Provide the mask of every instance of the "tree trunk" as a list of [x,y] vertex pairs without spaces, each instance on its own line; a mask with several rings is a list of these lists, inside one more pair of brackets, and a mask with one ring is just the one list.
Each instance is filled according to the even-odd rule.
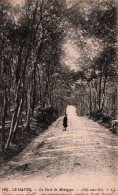
[[89,112],[91,116],[92,113],[92,100],[91,87],[89,83],[87,83],[89,88],[89,92],[90,90],[89,95]]
[[8,107],[7,94],[6,90],[5,88],[4,97],[4,111],[2,121],[2,134],[1,138],[2,144],[2,154],[4,158],[5,152],[5,121],[7,113],[7,105]]
[[31,99],[32,85],[32,78],[30,78],[30,85],[29,92],[27,96],[28,103],[27,101],[28,107],[27,112],[27,116],[26,129],[29,130],[30,130],[30,121],[31,113],[30,115],[31,103]]
[[105,76],[103,89],[103,97],[102,101],[101,112],[103,111],[105,99],[106,91],[106,86],[107,76]]
[[[25,62],[23,71],[22,76],[21,76],[23,80],[21,83],[21,78],[20,78],[18,82],[18,86],[16,100],[16,107],[13,115],[12,118],[10,129],[9,135],[7,141],[5,148],[6,149],[8,149],[9,145],[13,139],[13,132],[15,132],[17,128],[17,126],[16,126],[18,123],[20,113],[19,110],[21,106],[22,98],[24,94],[24,90],[25,78],[26,68],[29,55],[29,49],[31,48],[28,48],[28,52],[25,59]],[[21,96],[21,98],[19,97]],[[18,116],[18,120],[17,118]],[[21,95],[20,94],[21,92]]]
[[11,142],[10,140],[11,143],[14,142],[16,135],[18,124],[19,120],[22,107],[23,103],[23,99],[21,97],[20,104],[19,105],[17,114],[14,127],[13,130],[13,132],[11,136]]
[[99,86],[98,101],[98,111],[102,112],[101,111],[101,89],[102,77],[101,73],[100,73]]
[[10,129],[9,135],[7,141],[5,148],[6,149],[8,149],[9,145],[11,141],[11,139],[13,132],[14,126],[16,122],[17,115],[19,106],[19,91],[18,89],[16,100],[16,104],[17,104],[12,117]]
[[98,106],[97,97],[98,97],[97,88],[98,84],[96,79],[94,85],[95,91],[94,104],[94,112],[98,111],[97,110],[97,104]]

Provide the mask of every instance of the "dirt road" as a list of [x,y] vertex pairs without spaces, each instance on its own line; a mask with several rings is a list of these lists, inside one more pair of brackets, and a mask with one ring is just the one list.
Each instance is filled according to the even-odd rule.
[[77,178],[84,181],[94,176],[94,178],[99,178],[107,177],[112,178],[116,180],[116,175],[118,172],[118,145],[118,139],[117,135],[112,134],[110,131],[97,123],[84,117],[77,117],[75,107],[69,106],[67,109],[68,123],[68,127],[66,131],[63,131],[62,122],[63,117],[58,118],[45,132],[38,137],[18,156],[13,158],[9,163],[5,164],[2,168],[1,175],[9,180],[21,178],[25,179],[36,178],[49,178],[58,180],[58,179],[64,177]]

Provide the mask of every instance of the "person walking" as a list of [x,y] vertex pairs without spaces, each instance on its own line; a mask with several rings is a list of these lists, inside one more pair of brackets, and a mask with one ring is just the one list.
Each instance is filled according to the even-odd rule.
[[67,116],[66,113],[63,119],[63,123],[64,129],[65,131],[67,127]]

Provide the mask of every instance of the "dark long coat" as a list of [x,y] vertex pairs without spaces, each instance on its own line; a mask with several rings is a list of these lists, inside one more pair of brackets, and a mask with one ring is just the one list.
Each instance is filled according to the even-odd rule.
[[63,126],[66,127],[67,127],[67,116],[65,116],[63,120]]

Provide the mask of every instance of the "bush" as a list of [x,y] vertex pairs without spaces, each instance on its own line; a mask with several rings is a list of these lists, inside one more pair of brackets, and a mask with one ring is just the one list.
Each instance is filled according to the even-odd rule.
[[100,121],[100,123],[110,124],[112,119],[112,117],[101,113],[99,112],[95,112],[91,114],[91,118],[95,121]]

